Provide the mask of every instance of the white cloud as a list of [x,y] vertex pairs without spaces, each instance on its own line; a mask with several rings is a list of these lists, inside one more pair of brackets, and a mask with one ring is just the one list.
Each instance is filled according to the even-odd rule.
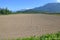
[[60,3],[60,0],[58,0],[56,1]]
[[24,8],[27,9],[31,9],[29,8]]

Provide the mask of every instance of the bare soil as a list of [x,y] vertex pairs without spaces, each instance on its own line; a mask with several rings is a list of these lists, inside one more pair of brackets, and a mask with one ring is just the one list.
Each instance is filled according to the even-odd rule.
[[12,38],[25,37],[37,35],[42,35],[43,34],[55,32],[60,31],[60,16],[53,15],[39,14],[17,14],[15,15],[1,15],[0,18],[0,39],[8,38]]

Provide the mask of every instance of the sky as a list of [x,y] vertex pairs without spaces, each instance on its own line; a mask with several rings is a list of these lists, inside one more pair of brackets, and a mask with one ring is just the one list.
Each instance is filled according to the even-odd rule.
[[48,3],[53,3],[57,2],[60,3],[60,0],[0,0],[0,8],[8,8],[10,10],[15,11],[23,9],[31,9],[37,7],[42,6]]

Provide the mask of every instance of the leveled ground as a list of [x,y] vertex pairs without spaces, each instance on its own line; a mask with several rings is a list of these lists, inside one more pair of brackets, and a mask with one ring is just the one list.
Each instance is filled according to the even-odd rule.
[[24,37],[31,36],[40,35],[44,34],[49,33],[60,31],[60,16],[53,15],[41,14],[18,14],[14,15],[1,15],[0,18],[0,38],[2,39],[7,38],[11,38]]

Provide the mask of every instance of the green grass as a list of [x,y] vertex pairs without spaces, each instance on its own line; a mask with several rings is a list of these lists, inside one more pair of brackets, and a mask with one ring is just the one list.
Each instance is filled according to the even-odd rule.
[[56,33],[47,34],[40,36],[34,36],[21,38],[17,38],[14,40],[60,40],[60,32],[58,32]]

